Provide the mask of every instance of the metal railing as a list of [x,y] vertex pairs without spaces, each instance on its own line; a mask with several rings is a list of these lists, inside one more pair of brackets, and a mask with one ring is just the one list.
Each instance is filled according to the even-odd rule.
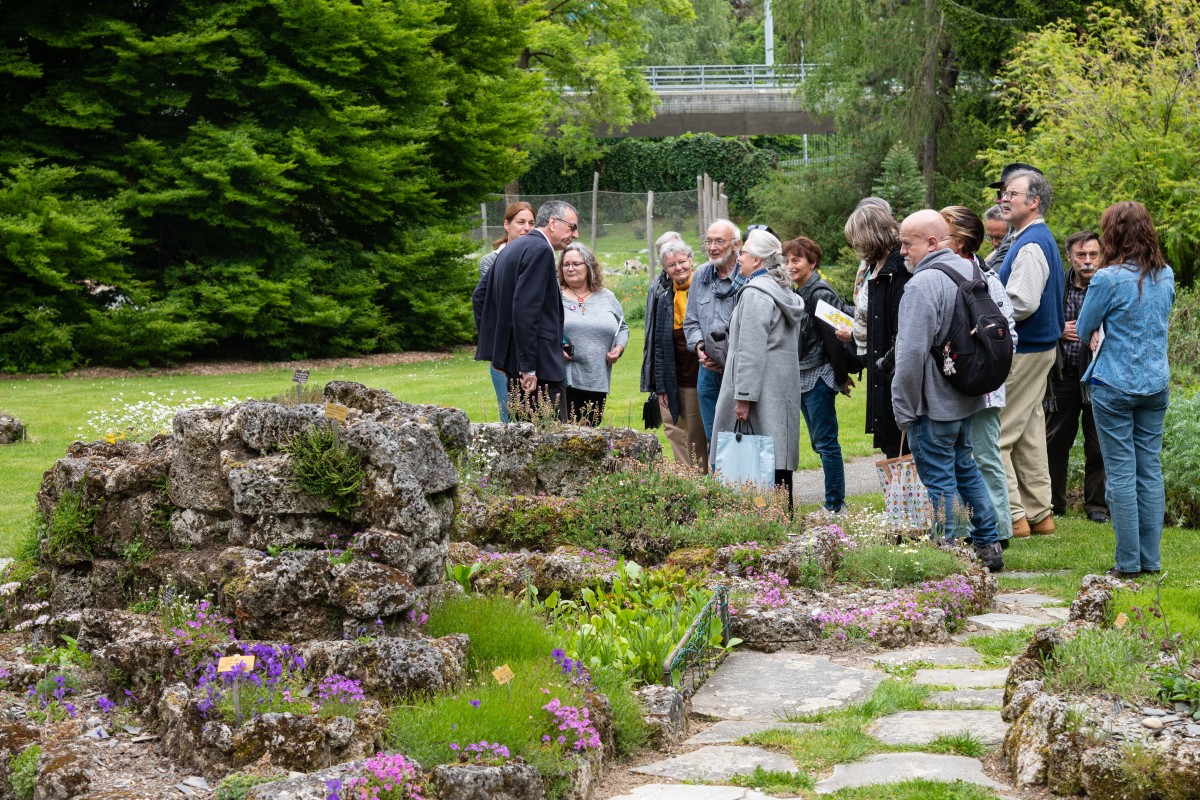
[[[729,595],[727,586],[718,584],[712,597],[699,612],[679,642],[663,662],[663,685],[676,686],[685,696],[690,697],[703,682],[716,668],[726,653],[730,639]],[[719,624],[721,633],[720,646],[713,645],[714,626]]]
[[802,84],[819,65],[812,63],[778,65],[710,65],[650,66],[640,68],[653,91],[674,91],[716,89],[777,88],[793,88]]

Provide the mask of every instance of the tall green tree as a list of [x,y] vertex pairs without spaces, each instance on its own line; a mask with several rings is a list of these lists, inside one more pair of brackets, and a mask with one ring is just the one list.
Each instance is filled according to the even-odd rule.
[[[538,132],[549,93],[540,76],[520,70],[537,11],[519,0],[151,0],[136,4],[66,0],[57,4],[7,3],[0,19],[0,226],[5,239],[0,265],[0,370],[58,369],[84,359],[108,363],[149,362],[204,353],[298,356],[444,344],[469,337],[470,268],[460,262],[459,220],[480,196],[519,173],[522,147]],[[113,285],[114,292],[94,294],[96,284]]]
[[1017,158],[1039,165],[1050,179],[1055,193],[1047,220],[1061,236],[1083,228],[1097,228],[1102,210],[1119,199],[1143,202],[1153,217],[1168,258],[1182,283],[1193,283],[1200,257],[1200,71],[1197,60],[1200,49],[1200,3],[1196,0],[1148,0],[1139,16],[1099,7],[1078,26],[1055,22],[1023,39],[1003,73],[1004,105],[1012,124],[1004,138],[981,155],[995,168]]

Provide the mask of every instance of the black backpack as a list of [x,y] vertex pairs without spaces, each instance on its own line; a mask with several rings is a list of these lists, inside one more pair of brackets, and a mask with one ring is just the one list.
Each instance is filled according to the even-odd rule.
[[978,396],[996,390],[1005,383],[1011,367],[1014,349],[1006,318],[990,295],[986,279],[978,266],[973,265],[974,275],[966,280],[950,267],[937,263],[930,265],[954,280],[958,290],[947,338],[930,349],[949,383],[964,394]]

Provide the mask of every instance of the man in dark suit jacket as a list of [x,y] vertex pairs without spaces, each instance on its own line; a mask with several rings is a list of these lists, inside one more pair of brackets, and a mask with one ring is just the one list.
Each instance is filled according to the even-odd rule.
[[473,293],[473,309],[478,332],[477,360],[486,360],[509,377],[510,393],[518,389],[523,398],[535,394],[554,403],[561,419],[564,405],[561,401],[564,385],[565,371],[562,345],[564,318],[554,252],[562,250],[578,236],[578,214],[571,205],[562,201],[549,201],[539,208],[533,230],[505,247]]

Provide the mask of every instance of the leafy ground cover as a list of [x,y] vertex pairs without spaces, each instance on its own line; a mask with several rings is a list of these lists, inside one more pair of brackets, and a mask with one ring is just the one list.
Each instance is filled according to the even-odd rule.
[[[0,406],[27,422],[30,441],[0,448],[0,556],[12,555],[22,529],[27,522],[44,471],[77,439],[91,441],[108,432],[89,425],[89,418],[99,418],[115,425],[126,418],[145,427],[146,420],[163,418],[159,408],[171,406],[173,397],[198,397],[201,401],[235,398],[269,398],[290,390],[292,370],[305,365],[299,363],[283,368],[241,373],[181,375],[129,374],[125,377],[0,379]],[[429,361],[381,366],[352,366],[312,369],[310,384],[346,379],[385,389],[408,402],[441,404],[463,409],[474,422],[498,421],[498,413],[486,367],[473,359],[473,350],[461,349]],[[615,367],[606,423],[640,428],[643,395],[638,386],[644,336],[639,327],[632,330],[628,349]],[[847,458],[869,455],[872,450],[869,437],[864,432],[865,396],[857,390],[852,398],[838,400],[842,448]],[[806,445],[801,447],[801,468],[819,468],[817,458]],[[660,440],[669,454],[669,447],[659,428]]]

